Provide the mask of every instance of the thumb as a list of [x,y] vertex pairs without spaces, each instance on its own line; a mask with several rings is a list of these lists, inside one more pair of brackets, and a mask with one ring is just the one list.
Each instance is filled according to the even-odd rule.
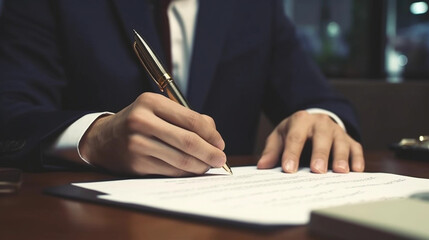
[[257,164],[257,168],[262,169],[272,168],[276,165],[280,158],[280,156],[283,151],[284,146],[283,142],[283,138],[282,136],[276,128],[269,136],[266,141],[265,147],[263,151],[262,155]]

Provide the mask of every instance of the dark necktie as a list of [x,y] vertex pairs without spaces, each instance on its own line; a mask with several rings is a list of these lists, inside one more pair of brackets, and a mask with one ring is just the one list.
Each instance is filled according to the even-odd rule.
[[158,0],[155,4],[156,7],[155,12],[155,20],[157,21],[158,29],[161,40],[162,46],[164,50],[166,61],[165,65],[166,65],[168,71],[171,73],[172,68],[171,47],[170,32],[168,16],[167,10],[169,5],[172,0]]

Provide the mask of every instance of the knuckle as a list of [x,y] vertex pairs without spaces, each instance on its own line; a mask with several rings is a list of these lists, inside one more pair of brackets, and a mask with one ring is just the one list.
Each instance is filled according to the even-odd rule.
[[216,131],[213,131],[209,132],[207,136],[204,137],[204,139],[213,145],[218,145],[219,142],[222,141],[222,138],[220,134]]
[[215,122],[213,118],[207,115],[202,115],[202,116],[211,126],[216,127],[216,126]]
[[137,112],[132,111],[126,118],[125,120],[125,124],[129,130],[134,130],[138,124],[141,120],[139,114],[135,113]]
[[320,121],[326,123],[334,123],[330,116],[326,114],[318,114],[318,121]]
[[331,118],[327,115],[323,114],[319,114],[317,119],[315,123],[316,130],[318,131],[325,132],[332,132],[332,134],[341,134],[341,132],[337,131],[336,131],[334,127],[338,125],[333,122]]
[[308,117],[309,115],[309,113],[308,112],[304,110],[300,110],[293,114],[293,118],[298,119],[304,119]]
[[150,129],[155,126],[153,126],[153,122],[143,116],[143,115],[136,111],[132,111],[127,117],[125,121],[126,121],[126,125],[129,130],[137,131],[139,129]]
[[157,94],[149,92],[145,92],[145,93],[140,94],[137,99],[136,101],[139,103],[146,104],[150,104],[154,102],[156,98]]
[[221,161],[218,159],[220,159],[219,155],[216,151],[212,151],[207,154],[206,160],[208,164],[214,167],[217,167],[222,165]]
[[291,132],[287,135],[286,140],[289,143],[301,144],[304,144],[307,138],[304,135],[297,132]]
[[131,135],[129,139],[129,146],[130,146],[133,148],[129,150],[134,150],[134,152],[137,152],[137,150],[142,151],[144,151],[150,148],[150,144],[148,139],[142,138],[141,136],[135,135]]
[[186,118],[188,127],[190,131],[198,130],[198,126],[201,119],[202,118],[201,115],[195,112],[191,112]]
[[197,137],[195,133],[189,132],[191,133],[185,133],[183,137],[182,138],[182,146],[185,152],[192,152],[194,149],[197,143]]
[[178,158],[177,163],[176,162],[178,168],[181,169],[185,170],[190,168],[192,161],[192,157],[189,155],[185,154],[181,154],[181,156],[182,157]]
[[333,132],[333,135],[336,139],[347,142],[352,142],[352,140],[347,134],[339,125],[335,124],[335,128]]
[[148,148],[147,145],[147,144],[144,140],[142,141],[143,140],[138,138],[140,137],[133,135],[131,135],[125,144],[125,152],[135,157],[137,157],[137,155],[139,155]]

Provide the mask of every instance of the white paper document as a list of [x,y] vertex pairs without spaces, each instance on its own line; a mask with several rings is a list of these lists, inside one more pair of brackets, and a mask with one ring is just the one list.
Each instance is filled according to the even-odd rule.
[[107,193],[98,197],[106,200],[140,205],[165,211],[189,214],[246,223],[262,225],[286,225],[307,224],[311,210],[319,208],[362,202],[410,196],[415,193],[429,192],[429,179],[423,179],[384,173],[359,173],[339,174],[330,172],[326,174],[313,174],[307,167],[294,174],[285,174],[280,168],[265,170],[259,170],[253,167],[238,167],[232,168],[234,175],[230,176],[222,169],[213,169],[203,176],[183,178],[162,178],[122,180],[86,183],[76,183],[72,185],[105,193]]

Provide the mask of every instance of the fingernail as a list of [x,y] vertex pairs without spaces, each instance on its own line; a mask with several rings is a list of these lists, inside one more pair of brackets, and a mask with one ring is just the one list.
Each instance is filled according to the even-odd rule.
[[339,160],[336,164],[336,168],[342,172],[348,172],[349,170],[347,162],[343,160]]
[[313,166],[315,167],[313,168],[317,171],[315,172],[322,173],[326,172],[325,167],[324,161],[321,159],[316,159]]
[[295,172],[295,162],[291,160],[287,160],[285,164],[285,171],[290,173]]
[[363,171],[364,167],[364,165],[363,164],[358,162],[359,163],[355,163],[354,165],[354,169],[352,170],[357,171],[359,171],[357,172]]

